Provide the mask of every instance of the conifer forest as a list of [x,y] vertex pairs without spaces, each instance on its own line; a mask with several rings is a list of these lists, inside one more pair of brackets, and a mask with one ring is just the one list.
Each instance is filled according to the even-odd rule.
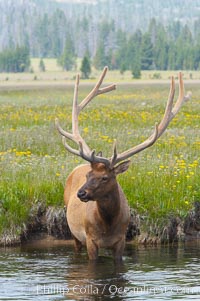
[[[200,0],[152,0],[92,0],[88,1],[34,0],[0,0],[0,72],[7,72],[11,71],[20,72],[28,69],[30,64],[28,57],[55,58],[65,71],[76,68],[76,58],[88,57],[95,68],[100,69],[107,64],[110,69],[117,69],[121,71],[130,70],[135,71],[135,77],[143,70],[199,70],[200,66]],[[19,57],[19,49],[24,53]]]

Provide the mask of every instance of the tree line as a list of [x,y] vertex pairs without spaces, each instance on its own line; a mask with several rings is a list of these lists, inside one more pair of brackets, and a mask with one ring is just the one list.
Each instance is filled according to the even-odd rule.
[[29,50],[27,47],[23,46],[17,46],[16,48],[12,49],[6,49],[1,52],[0,53],[0,72],[21,72],[28,71],[30,66],[30,61]]
[[[141,70],[200,70],[200,23],[193,34],[187,25],[182,26],[180,22],[173,22],[170,26],[166,27],[152,19],[146,32],[139,30],[136,31],[132,34],[128,34],[120,30],[116,31],[113,22],[102,22],[99,29],[96,52],[92,55],[88,49],[85,52],[84,59],[88,59],[95,67],[97,69],[102,69],[106,64],[111,69],[116,69],[123,73],[125,70],[131,70],[135,78],[140,77]],[[75,67],[76,61],[76,55],[75,46],[71,36],[68,36],[65,44],[64,50],[58,61],[64,69],[69,70]]]
[[104,30],[100,31],[99,43],[94,58],[94,64],[96,68],[101,68],[105,65],[109,65],[111,69],[118,69],[122,72],[126,70],[132,70],[134,77],[138,77],[140,74],[140,70],[200,70],[200,26],[197,32],[195,38],[187,25],[182,26],[180,22],[173,22],[170,27],[166,28],[161,24],[157,23],[155,19],[152,19],[148,29],[144,34],[141,30],[138,30],[131,35],[129,35],[119,30],[116,35],[116,40],[115,47],[109,47],[110,35],[112,29],[106,31]]
[[[96,46],[93,53],[89,47],[90,41],[84,34],[85,47],[82,50],[82,60],[84,57],[84,66],[93,65],[97,69],[102,69],[106,64],[111,69],[116,69],[123,73],[125,70],[131,70],[135,78],[140,77],[141,70],[200,70],[200,18],[196,25],[193,33],[187,25],[182,25],[179,21],[170,23],[170,26],[165,27],[153,18],[150,23],[147,31],[143,32],[138,29],[132,34],[125,32],[120,29],[116,30],[115,26],[113,21],[104,21],[99,24]],[[68,32],[64,35],[53,34],[49,35],[49,25],[44,20],[48,17],[44,15],[44,17],[40,31],[40,42],[37,47],[44,50],[34,54],[36,56],[47,57],[55,57],[64,70],[76,69],[76,58],[80,56],[73,34]],[[32,51],[31,46],[28,42],[24,45],[5,49],[0,54],[0,72],[22,72],[29,69],[30,64],[30,55],[34,56],[33,49]],[[87,30],[87,20],[85,20],[85,27],[81,30]],[[64,22],[61,17],[60,23]],[[59,15],[64,18],[63,14]]]

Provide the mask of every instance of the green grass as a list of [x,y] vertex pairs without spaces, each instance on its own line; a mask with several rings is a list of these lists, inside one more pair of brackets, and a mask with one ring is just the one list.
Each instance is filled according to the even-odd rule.
[[[66,152],[62,144],[61,139],[54,126],[54,118],[58,117],[63,127],[69,130],[71,129],[71,102],[73,95],[73,86],[69,86],[65,89],[53,89],[6,91],[0,91],[0,120],[1,128],[0,143],[1,147],[0,152],[0,232],[13,228],[20,230],[29,218],[30,212],[33,205],[42,202],[47,205],[62,206],[63,202],[63,190],[66,177],[82,160]],[[185,103],[177,117],[172,121],[167,131],[157,142],[154,146],[132,157],[132,164],[127,173],[119,176],[119,181],[132,207],[137,209],[138,213],[149,218],[152,222],[173,215],[184,217],[192,207],[195,200],[200,200],[199,176],[200,122],[200,90],[198,85],[191,84],[186,88],[194,93],[191,102]],[[80,126],[82,134],[90,146],[98,151],[102,150],[105,156],[111,156],[113,142],[116,137],[119,152],[129,148],[145,140],[152,132],[155,122],[160,120],[163,114],[168,93],[169,85],[128,85],[122,84],[116,91],[97,97],[80,115]],[[79,99],[83,98],[89,92],[91,85],[81,85]]]

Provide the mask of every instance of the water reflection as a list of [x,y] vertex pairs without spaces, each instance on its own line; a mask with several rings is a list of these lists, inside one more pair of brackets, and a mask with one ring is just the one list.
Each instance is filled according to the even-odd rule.
[[[102,296],[106,300],[110,300],[110,297],[115,295],[115,300],[122,300],[120,292],[123,292],[124,288],[128,286],[128,281],[125,276],[128,270],[126,265],[122,263],[120,264],[114,264],[113,260],[110,258],[101,257],[97,263],[88,262],[86,264],[82,262],[71,264],[69,271],[69,273],[66,278],[66,282],[69,290],[65,297],[72,297],[76,300],[83,300],[101,300]],[[118,291],[118,293],[115,292]]]
[[187,300],[194,299],[199,300],[200,294],[200,244],[185,244],[180,246],[176,245],[172,247],[155,247],[139,248],[130,244],[126,246],[124,260],[123,264],[115,264],[110,256],[101,256],[97,263],[92,263],[88,261],[86,251],[79,255],[75,255],[72,245],[44,247],[29,246],[17,248],[0,249],[0,300],[32,300],[36,301],[81,300],[93,301],[94,300],[114,300],[118,301],[129,300],[150,300],[154,299],[159,300]]

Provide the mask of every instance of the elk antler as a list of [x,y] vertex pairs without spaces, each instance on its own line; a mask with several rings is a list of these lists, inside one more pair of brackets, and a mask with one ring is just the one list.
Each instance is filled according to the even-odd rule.
[[[102,83],[108,69],[109,68],[105,67],[97,83],[93,89],[83,101],[78,105],[78,97],[79,75],[77,75],[74,93],[72,116],[72,133],[69,133],[63,130],[59,124],[58,119],[55,120],[56,127],[60,133],[63,137],[63,142],[66,149],[72,153],[79,156],[88,161],[91,162],[103,163],[107,166],[111,168],[115,166],[116,164],[129,158],[135,154],[149,147],[155,143],[157,139],[161,136],[166,129],[170,122],[175,116],[179,111],[182,105],[185,101],[189,100],[191,96],[191,91],[185,97],[184,92],[184,86],[181,72],[179,75],[179,96],[173,108],[173,101],[175,93],[175,84],[174,77],[172,77],[170,90],[168,99],[164,115],[160,123],[155,125],[155,128],[153,133],[150,137],[140,144],[120,154],[117,153],[116,142],[114,143],[113,154],[111,158],[109,159],[102,157],[100,154],[96,155],[94,150],[92,151],[80,135],[78,127],[78,118],[79,114],[84,107],[96,96],[116,89],[116,85],[111,85],[104,88],[100,89]],[[70,139],[79,145],[79,150],[74,149],[66,142],[66,138]]]
[[[99,155],[96,156],[94,150],[92,151],[81,136],[79,132],[78,125],[78,117],[80,113],[89,102],[96,96],[105,93],[109,92],[116,89],[116,85],[110,85],[106,87],[100,89],[100,87],[106,74],[108,70],[108,67],[105,67],[97,83],[90,93],[84,98],[80,104],[78,104],[78,95],[79,79],[79,75],[77,75],[76,80],[74,91],[73,105],[72,116],[72,133],[67,132],[62,129],[57,118],[55,119],[55,123],[56,127],[59,132],[63,137],[63,143],[66,149],[70,152],[81,157],[86,160],[90,162],[96,162],[103,163],[109,166],[110,162],[109,159],[104,158]],[[67,143],[65,137],[73,141],[79,145],[79,150],[74,149]]]
[[150,137],[140,144],[120,154],[117,154],[116,146],[115,142],[114,147],[113,155],[111,159],[111,166],[113,166],[120,162],[129,158],[139,152],[149,147],[155,143],[157,139],[161,136],[166,129],[170,122],[175,116],[179,111],[184,102],[189,100],[191,96],[191,91],[190,93],[189,91],[187,95],[184,95],[184,86],[183,81],[182,74],[180,71],[179,76],[179,96],[173,108],[173,101],[175,93],[175,84],[174,77],[172,77],[169,95],[164,115],[158,126],[156,123],[155,128],[153,133]]

